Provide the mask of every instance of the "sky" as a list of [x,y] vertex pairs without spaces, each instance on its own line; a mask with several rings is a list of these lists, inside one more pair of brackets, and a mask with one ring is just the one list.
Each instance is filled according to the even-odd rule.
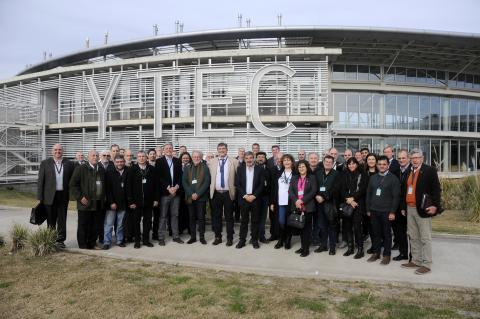
[[36,64],[43,61],[43,52],[52,53],[53,58],[84,49],[86,38],[90,39],[90,48],[103,45],[104,34],[108,31],[110,44],[145,38],[153,36],[153,25],[158,24],[158,35],[174,34],[176,19],[184,23],[184,32],[217,29],[233,28],[237,26],[237,14],[242,14],[245,26],[245,19],[249,17],[252,26],[277,26],[277,15],[282,14],[282,25],[287,26],[314,25],[325,26],[349,26],[401,28],[464,32],[480,34],[480,0],[339,0],[335,1],[315,0],[243,0],[239,1],[219,0],[135,0],[0,0],[0,80],[10,78],[24,69],[27,64]]

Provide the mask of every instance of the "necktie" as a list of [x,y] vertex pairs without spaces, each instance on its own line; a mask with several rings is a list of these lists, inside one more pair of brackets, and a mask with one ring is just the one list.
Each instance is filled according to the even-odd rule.
[[221,178],[221,188],[224,188],[225,186],[224,173],[225,159],[220,160],[222,161],[220,168]]

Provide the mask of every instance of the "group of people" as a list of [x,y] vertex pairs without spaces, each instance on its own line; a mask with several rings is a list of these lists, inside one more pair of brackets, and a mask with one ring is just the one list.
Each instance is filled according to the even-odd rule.
[[[359,259],[365,256],[364,243],[370,237],[372,245],[367,251],[369,263],[379,260],[382,265],[390,264],[392,250],[398,249],[400,254],[392,259],[404,262],[401,267],[413,269],[417,275],[431,272],[432,257],[431,246],[431,217],[441,213],[440,184],[436,170],[423,162],[423,154],[420,149],[398,150],[395,159],[393,148],[387,145],[380,156],[365,148],[355,152],[348,149],[343,152],[344,161],[340,162],[336,148],[330,148],[322,158],[316,153],[299,150],[296,160],[291,154],[282,154],[278,145],[272,145],[270,159],[255,142],[249,152],[240,147],[236,157],[229,156],[227,143],[218,143],[216,154],[193,150],[190,155],[185,146],[180,146],[178,158],[171,143],[166,143],[163,147],[137,152],[134,162],[132,151],[122,149],[116,144],[99,155],[96,150],[90,150],[85,161],[81,152],[77,152],[75,161],[64,159],[62,145],[54,144],[51,157],[40,164],[38,184],[38,199],[46,206],[48,226],[58,229],[57,245],[61,248],[65,247],[67,209],[69,198],[77,201],[78,217],[77,241],[80,249],[110,249],[115,231],[116,245],[123,247],[130,242],[134,242],[134,248],[153,247],[153,240],[164,246],[169,232],[174,243],[183,244],[180,234],[187,228],[190,236],[186,244],[194,244],[198,240],[205,245],[206,217],[209,207],[215,246],[223,243],[223,218],[226,225],[226,246],[233,246],[235,220],[240,219],[240,231],[236,248],[240,249],[250,243],[257,250],[263,244],[275,241],[275,249],[291,249],[293,236],[300,236],[301,247],[295,252],[302,257],[308,256],[312,245],[315,253],[327,252],[335,256],[337,248],[347,248],[343,255]],[[181,227],[181,215],[188,216],[188,227]],[[270,223],[270,237],[266,238],[267,217]]]

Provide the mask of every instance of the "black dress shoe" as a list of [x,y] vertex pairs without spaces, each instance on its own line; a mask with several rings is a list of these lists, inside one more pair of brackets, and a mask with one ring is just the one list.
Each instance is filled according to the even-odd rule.
[[213,245],[217,245],[221,243],[222,243],[222,239],[220,238],[215,238],[214,243],[213,241]]
[[260,238],[259,241],[261,243],[268,244],[268,242],[266,238]]
[[174,238],[172,241],[180,244],[184,244],[184,242],[181,238],[177,237],[178,238]]
[[196,239],[192,238],[188,240],[187,243],[188,244],[192,244],[196,242]]
[[154,247],[154,245],[150,242],[143,242],[143,246],[144,245],[148,247]]
[[159,240],[159,246],[165,246],[165,242],[162,238],[162,240]]
[[373,247],[370,247],[367,251],[368,254],[373,254]]
[[[241,248],[245,247],[245,241],[241,240],[240,240],[236,246],[237,249],[241,249]],[[227,243],[228,245],[228,240]]]
[[278,241],[274,247],[276,249],[281,249],[279,248],[283,247],[283,242],[282,241]]
[[321,246],[320,246],[318,248],[314,250],[315,253],[319,253],[324,252],[329,250],[325,247]]
[[227,241],[226,246],[229,247],[233,245],[233,240],[231,239],[227,239]]
[[309,250],[302,250],[301,255],[300,253],[300,257],[307,257],[309,254]]
[[364,253],[363,249],[358,249],[357,253],[355,254],[354,259],[359,259],[364,257]]
[[120,242],[122,243],[118,244],[118,246],[123,248],[126,247],[125,243],[124,242]]
[[395,261],[408,260],[408,256],[400,254],[400,255],[397,256],[393,258],[391,258]]
[[252,246],[253,246],[254,249],[259,249],[260,247],[258,242],[253,242]]
[[301,254],[303,251],[303,249],[301,248],[295,251],[296,254]]
[[56,247],[59,249],[65,249],[66,247],[64,243],[65,242],[56,242]]
[[203,238],[200,238],[200,240],[201,244],[206,245],[207,243],[205,239],[206,238],[201,237]]
[[335,255],[336,253],[336,252],[335,248],[331,248],[329,251],[329,255]]
[[110,249],[110,245],[103,245],[102,249],[105,250],[109,250]]
[[141,244],[139,243],[135,243],[134,247],[135,249],[139,249],[141,246]]
[[348,249],[343,255],[344,256],[349,256],[353,254],[354,254],[354,252],[353,247],[352,249]]

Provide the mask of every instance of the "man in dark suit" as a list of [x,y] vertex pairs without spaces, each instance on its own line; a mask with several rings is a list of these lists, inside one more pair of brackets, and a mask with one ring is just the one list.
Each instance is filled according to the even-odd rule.
[[[156,175],[155,168],[147,163],[146,155],[144,151],[139,151],[137,154],[137,163],[132,166],[131,173],[131,182],[127,184],[127,200],[129,207],[134,213],[135,218],[134,229],[135,243],[134,248],[138,249],[141,247],[140,240],[142,237],[143,245],[149,247],[153,247],[153,245],[150,241],[150,231],[152,216],[152,208],[158,206],[158,193],[155,192],[156,186]],[[142,222],[142,226],[143,233],[141,233],[140,226],[141,221]]]
[[165,240],[167,220],[168,213],[170,213],[173,241],[180,244],[184,243],[182,239],[179,236],[179,227],[178,222],[180,202],[181,199],[179,193],[180,186],[182,182],[182,165],[180,159],[173,156],[173,145],[170,143],[166,143],[163,148],[163,152],[164,156],[156,161],[156,165],[159,197],[160,199],[160,210],[159,239],[159,245],[164,246],[165,244]]
[[432,258],[431,238],[432,226],[432,217],[442,212],[441,201],[441,187],[436,169],[423,163],[423,152],[419,149],[414,149],[410,151],[411,169],[404,186],[405,199],[403,197],[401,202],[402,210],[402,214],[406,214],[407,218],[407,230],[410,240],[411,247],[412,261],[401,265],[405,268],[416,269],[415,274],[422,275],[431,272]]
[[392,146],[388,145],[384,148],[383,153],[388,159],[389,161],[389,172],[400,178],[400,165],[397,159],[394,158],[394,151]]
[[[393,258],[394,261],[407,260],[408,258],[408,250],[407,227],[407,220],[406,216],[401,213],[401,208],[400,206],[395,215],[395,219],[392,223],[392,227],[396,241],[398,244],[399,251],[399,255]],[[405,185],[407,178],[410,173],[411,169],[410,159],[408,151],[404,149],[402,149],[397,152],[397,157],[399,164],[399,168],[400,174],[399,178],[401,186],[401,198],[403,198],[407,195],[404,193]]]
[[[275,162],[272,167],[269,168],[267,164],[267,170],[269,170],[270,184],[270,190],[269,197],[273,196],[273,186],[283,173],[283,167],[281,161],[283,155],[281,152],[277,152],[275,156]],[[278,222],[278,219],[274,210],[269,208],[270,232],[270,237],[267,239],[269,242],[278,240],[280,233],[280,226]],[[270,203],[270,198],[269,201]]]
[[98,235],[98,228],[95,223],[95,217],[104,209],[105,199],[105,171],[102,165],[98,163],[98,153],[94,150],[90,150],[88,154],[88,162],[80,166],[76,167],[69,184],[71,197],[77,201],[78,217],[77,240],[80,249],[102,249],[94,244]]
[[252,152],[245,152],[245,165],[239,165],[237,169],[237,178],[235,182],[235,186],[238,193],[239,203],[241,214],[240,240],[236,247],[237,248],[241,248],[245,246],[248,229],[249,220],[251,217],[251,232],[252,244],[255,249],[259,249],[258,236],[258,223],[260,202],[264,187],[264,173],[262,168],[254,164],[254,157]]
[[52,157],[41,162],[38,176],[37,189],[37,198],[45,207],[47,215],[47,224],[49,228],[57,229],[58,234],[57,241],[58,248],[65,248],[66,232],[67,211],[69,200],[69,184],[74,168],[74,164],[70,161],[63,158],[63,147],[59,144],[55,144],[52,148]]
[[268,243],[268,242],[265,236],[265,230],[267,214],[269,210],[270,186],[271,182],[270,171],[266,166],[266,160],[267,160],[265,152],[260,151],[256,153],[256,164],[261,167],[264,171],[264,189],[261,196],[260,200],[259,223],[259,242],[264,243]]
[[271,148],[272,153],[272,157],[270,157],[267,161],[267,168],[269,168],[269,169],[275,166],[276,164],[276,154],[280,152],[280,147],[277,145],[273,145]]

